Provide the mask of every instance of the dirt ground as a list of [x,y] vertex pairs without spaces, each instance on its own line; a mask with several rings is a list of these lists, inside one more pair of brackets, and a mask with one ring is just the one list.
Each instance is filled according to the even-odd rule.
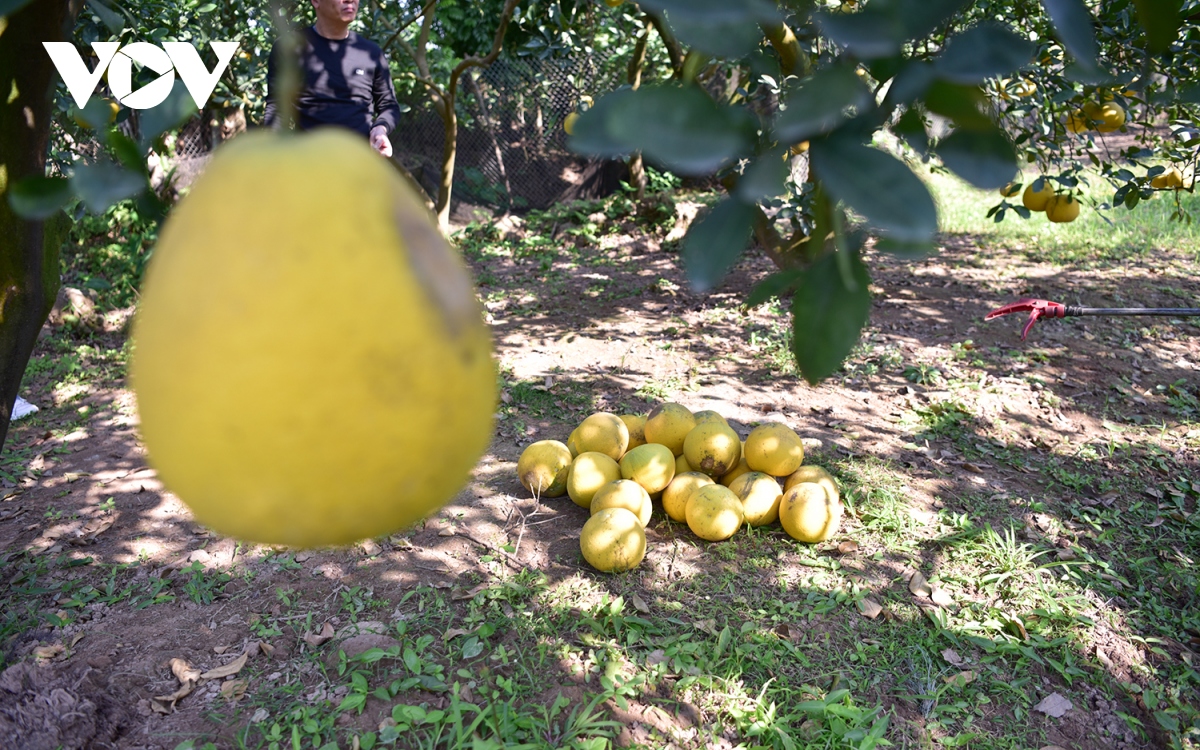
[[[6,448],[28,458],[21,478],[0,490],[0,550],[92,561],[58,576],[84,578],[96,564],[129,564],[134,588],[151,607],[62,604],[65,628],[46,621],[7,642],[0,682],[0,730],[14,732],[23,747],[172,748],[185,738],[214,733],[214,712],[239,690],[251,692],[294,669],[296,657],[316,647],[291,633],[264,633],[255,626],[281,606],[273,592],[284,586],[305,600],[331,600],[365,590],[391,601],[422,583],[462,597],[495,574],[480,555],[494,556],[495,564],[541,570],[553,583],[584,572],[575,535],[586,513],[564,498],[536,504],[516,481],[514,465],[524,445],[543,438],[562,439],[591,410],[644,411],[661,399],[719,412],[743,435],[767,416],[785,421],[807,439],[812,455],[886,461],[907,469],[913,514],[970,509],[978,495],[1032,497],[1047,493],[1044,460],[1120,440],[1159,451],[1171,461],[1158,475],[1139,478],[1148,489],[1165,482],[1178,466],[1196,467],[1200,430],[1188,428],[1163,385],[1200,386],[1200,328],[1179,321],[1105,318],[1039,322],[1024,343],[1018,338],[1024,315],[985,323],[987,311],[1024,295],[1099,306],[1179,306],[1200,301],[1200,283],[1189,260],[1165,252],[1097,268],[1054,265],[1008,248],[979,249],[970,237],[946,238],[943,252],[918,262],[871,254],[875,307],[862,345],[840,375],[814,388],[786,370],[779,353],[784,317],[765,308],[743,311],[738,302],[771,268],[753,254],[712,295],[690,293],[670,243],[619,231],[580,251],[578,266],[540,269],[509,256],[472,256],[506,384],[495,437],[468,487],[420,529],[345,549],[290,554],[239,544],[196,526],[181,502],[161,486],[139,442],[133,396],[126,388],[86,382],[52,392],[49,381],[23,395],[44,408],[36,427],[16,422]],[[967,445],[997,440],[1028,450],[1026,468],[963,458],[961,442],[914,443],[903,415],[948,398],[951,392],[976,417]],[[1048,736],[1066,748],[1136,747],[1115,713],[1147,714],[1127,700],[1097,696],[1052,725]],[[656,580],[721,563],[696,545],[677,543],[680,531],[657,515],[648,531],[651,550],[632,586],[652,590]],[[226,690],[235,680],[208,679],[191,694],[166,700],[179,686],[171,660],[182,659],[201,671],[220,667],[244,653],[262,676]],[[162,580],[191,581],[197,572],[234,571],[211,605],[186,598],[153,605]],[[636,703],[616,714],[633,742],[656,723],[687,725],[686,718]],[[1106,651],[1114,679],[1126,678],[1140,654]],[[377,645],[389,637],[355,634],[345,616],[327,619],[340,643],[355,635]],[[1095,486],[1080,486],[1069,501],[1113,502]],[[521,399],[535,389],[552,397],[551,408],[532,409]],[[1014,508],[1017,523],[1037,524],[1036,515]],[[119,346],[119,329],[102,340]],[[325,622],[304,625],[315,636]],[[346,721],[378,721],[368,713]],[[561,691],[579,690],[564,678]]]

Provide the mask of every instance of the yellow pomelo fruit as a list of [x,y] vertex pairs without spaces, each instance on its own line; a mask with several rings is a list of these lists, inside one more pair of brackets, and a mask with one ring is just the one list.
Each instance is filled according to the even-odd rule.
[[629,442],[626,449],[627,451],[633,448],[646,444],[644,429],[647,417],[639,415],[621,415],[620,418],[625,424],[629,434]]
[[687,524],[694,534],[703,539],[710,541],[720,541],[732,537],[742,525],[744,519],[742,503],[728,487],[714,483],[700,488],[689,496],[685,512]]
[[741,457],[741,441],[737,434],[728,424],[722,420],[699,423],[686,436],[684,446],[684,455],[690,468],[715,477],[720,477],[727,473],[737,464]]
[[826,489],[819,484],[807,482],[801,482],[783,495],[779,510],[779,520],[785,531],[793,538],[806,543],[815,543],[828,540],[837,532],[843,512],[841,503],[829,495]]
[[618,461],[626,452],[629,441],[629,432],[623,420],[615,414],[603,412],[590,415],[577,427],[576,442],[580,452],[597,452],[605,454]]
[[790,156],[798,156],[808,151],[810,147],[810,142],[806,140],[795,144],[790,147],[789,152]]
[[1182,174],[1178,168],[1173,166],[1151,179],[1151,187],[1158,189],[1169,189],[1180,188],[1183,184]]
[[1097,128],[1099,132],[1112,132],[1117,130],[1124,125],[1126,118],[1125,110],[1119,105],[1114,102],[1106,102],[1099,109],[1095,119],[1101,121]]
[[590,509],[591,502],[596,492],[606,484],[621,479],[620,467],[612,458],[604,454],[595,452],[582,452],[574,459],[567,480],[567,492],[573,502],[586,509]]
[[605,0],[605,3],[608,7],[613,8],[617,7],[622,4],[625,0]]
[[1088,123],[1089,119],[1084,110],[1078,109],[1071,112],[1067,117],[1065,122],[1065,126],[1068,132],[1075,133],[1081,133],[1088,130]]
[[671,519],[678,522],[686,522],[686,512],[687,502],[695,491],[705,486],[716,484],[712,478],[699,472],[687,472],[676,475],[662,494],[661,501],[664,510]]
[[658,406],[649,413],[644,431],[647,443],[656,443],[667,446],[675,457],[683,454],[683,444],[687,435],[695,426],[695,420],[692,414],[687,408],[675,403],[666,403]]
[[1018,82],[1013,85],[1010,89],[1013,95],[1021,98],[1025,98],[1034,95],[1037,90],[1036,84],[1031,80],[1027,78],[1023,78]]
[[675,458],[675,475],[679,474],[694,471],[687,460],[685,455],[681,455]]
[[799,468],[785,479],[783,490],[784,494],[798,484],[804,482],[816,483],[824,487],[833,499],[840,500],[840,492],[835,479],[824,468],[814,465],[806,465]]
[[570,112],[565,116],[563,123],[563,130],[569,135],[573,135],[574,127],[575,123],[578,119],[579,115],[577,112]]
[[571,454],[572,458],[577,457],[581,451],[578,449],[578,427],[576,427],[570,434],[566,442],[566,445]]
[[612,507],[622,507],[634,513],[638,518],[641,525],[645,527],[650,521],[653,507],[650,497],[640,485],[631,480],[621,479],[605,485],[598,490],[593,497],[590,509],[591,515],[596,515],[599,511]]
[[675,458],[665,446],[655,443],[648,443],[628,452],[620,461],[620,477],[635,481],[651,494],[660,492],[666,488],[675,474]]
[[1073,222],[1080,214],[1080,204],[1073,196],[1064,193],[1055,195],[1046,207],[1047,218],[1052,222],[1065,223]]
[[580,549],[585,560],[593,567],[602,572],[623,572],[636,567],[644,557],[646,546],[645,530],[635,514],[624,508],[609,508],[592,515],[584,525],[580,533]]
[[1021,189],[1020,183],[1014,182],[1010,182],[999,190],[1000,195],[1003,197],[1013,197],[1019,194]]
[[1048,180],[1044,180],[1041,190],[1034,191],[1034,184],[1030,183],[1025,189],[1022,196],[1022,203],[1024,207],[1032,211],[1044,211],[1052,197],[1054,196],[1054,191]]
[[1093,101],[1087,101],[1082,106],[1080,110],[1088,120],[1099,120],[1100,118],[1102,105],[1100,103]]
[[748,472],[735,479],[728,488],[741,500],[745,522],[752,526],[759,527],[777,521],[780,502],[783,493],[776,479],[769,475],[759,472]]
[[461,488],[490,440],[498,387],[490,340],[466,266],[442,237],[424,205],[396,170],[355,134],[332,128],[301,135],[251,132],[222,147],[165,223],[141,290],[130,375],[137,398],[142,438],[164,484],[191,508],[197,521],[223,534],[262,543],[305,547],[344,544],[406,528],[438,509]]
[[571,453],[565,444],[554,440],[543,440],[530,444],[522,453],[518,461],[517,471],[519,482],[536,497],[558,497],[566,493],[567,479],[572,462]]
[[750,471],[750,469],[746,462],[744,454],[735,467],[720,478],[720,484],[728,487],[740,476]]
[[754,428],[746,439],[744,451],[748,467],[752,470],[759,471],[778,477],[785,476],[795,471],[802,464],[804,455],[802,441],[792,429],[780,423],[766,423]]
[[728,423],[723,416],[714,410],[701,410],[693,413],[693,418],[696,425],[698,425],[709,422],[717,422],[728,425]]

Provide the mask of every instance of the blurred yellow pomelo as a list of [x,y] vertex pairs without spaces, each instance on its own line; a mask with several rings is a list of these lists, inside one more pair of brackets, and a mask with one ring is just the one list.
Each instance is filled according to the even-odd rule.
[[728,423],[723,416],[714,410],[701,410],[693,413],[693,418],[697,426],[698,425],[709,422],[717,422],[728,425]]
[[426,517],[453,497],[490,441],[497,386],[489,336],[466,266],[442,237],[424,205],[395,170],[356,135],[338,128],[304,134],[248,133],[222,147],[165,222],[141,291],[129,377],[136,392],[143,440],[164,484],[191,508],[197,521],[225,534],[256,542],[304,547],[343,544],[396,531]]
[[624,508],[607,508],[590,517],[580,532],[580,549],[585,560],[593,567],[602,572],[622,572],[636,567],[644,557],[646,549],[646,538],[644,529],[636,515]]
[[565,116],[563,123],[563,130],[569,135],[573,135],[574,127],[575,123],[578,119],[579,115],[577,112],[570,112]]
[[567,479],[572,461],[571,453],[565,444],[554,440],[544,440],[529,444],[518,459],[517,474],[522,485],[537,497],[558,497],[566,493]]
[[692,493],[705,486],[715,484],[714,480],[706,475],[698,472],[687,472],[676,475],[662,494],[661,501],[664,511],[673,520],[679,522],[686,522],[686,511],[687,503]]
[[1180,188],[1183,184],[1183,178],[1182,174],[1178,168],[1173,166],[1168,168],[1163,172],[1151,178],[1151,187],[1158,189],[1169,189]]
[[840,500],[840,492],[836,481],[824,468],[814,465],[803,465],[784,480],[783,492],[787,492],[796,485],[803,482],[809,482],[818,484],[825,488],[832,498],[836,500]]
[[783,424],[771,422],[760,425],[752,430],[745,442],[744,452],[747,464],[751,470],[758,471],[778,477],[786,476],[799,468],[803,461],[804,454],[802,441],[792,429]]
[[648,443],[627,452],[620,462],[620,477],[635,481],[651,494],[660,492],[667,487],[675,473],[675,458],[665,446],[655,443]]
[[675,473],[676,475],[693,471],[693,470],[687,460],[685,455],[681,455],[675,458],[675,466],[676,464]]
[[743,454],[736,466],[731,470],[720,478],[720,484],[728,487],[738,477],[750,471],[750,469],[746,462],[744,454],[744,443],[743,446]]
[[712,420],[700,423],[690,431],[685,439],[683,455],[691,469],[719,478],[736,466],[741,457],[741,441],[735,431],[723,420],[718,421]]
[[831,496],[824,487],[815,483],[801,482],[783,495],[779,510],[779,520],[785,531],[793,538],[806,543],[814,543],[828,540],[836,533],[842,516],[842,504]]
[[629,440],[628,430],[623,420],[615,414],[600,412],[589,416],[581,422],[576,431],[576,443],[580,452],[600,452],[615,460],[620,460],[627,448]]
[[1068,223],[1073,221],[1080,215],[1080,204],[1072,195],[1064,193],[1055,195],[1047,205],[1046,209],[1047,217],[1051,222],[1062,223]]
[[629,435],[629,442],[626,449],[627,450],[646,444],[644,429],[647,417],[639,415],[621,415],[620,418],[626,425]]
[[1023,206],[1031,211],[1044,211],[1054,195],[1054,191],[1050,185],[1049,180],[1043,180],[1042,190],[1035,190],[1033,181],[1025,189],[1022,196],[1022,202]]
[[759,472],[748,472],[736,478],[728,487],[742,502],[744,519],[749,525],[757,527],[772,523],[777,520],[779,507],[783,493],[776,479],[769,475]]
[[589,510],[594,494],[604,485],[622,478],[619,465],[609,456],[596,452],[582,452],[574,459],[567,480],[567,490],[571,500],[581,507]]
[[734,493],[727,487],[715,483],[698,488],[688,499],[685,513],[688,526],[698,537],[710,541],[720,541],[732,537],[742,525],[744,519],[742,503]]
[[1014,197],[1020,193],[1021,187],[1020,183],[1016,182],[1009,182],[1004,187],[1000,188],[999,192],[1002,197]]
[[651,519],[653,505],[647,492],[638,484],[632,480],[622,479],[605,485],[596,492],[592,499],[590,510],[592,516],[602,510],[613,507],[622,507],[634,513],[643,527],[647,525]]
[[1088,124],[1089,118],[1084,109],[1077,109],[1068,114],[1065,123],[1066,130],[1071,133],[1081,133],[1088,131]]
[[1117,130],[1124,125],[1126,118],[1126,112],[1122,107],[1114,102],[1106,102],[1099,109],[1095,118],[1101,122],[1096,129],[1100,132],[1112,132]]
[[675,403],[666,403],[658,406],[649,413],[644,431],[647,443],[657,443],[667,446],[675,457],[683,454],[683,445],[687,435],[695,426],[695,420],[692,414],[687,408]]

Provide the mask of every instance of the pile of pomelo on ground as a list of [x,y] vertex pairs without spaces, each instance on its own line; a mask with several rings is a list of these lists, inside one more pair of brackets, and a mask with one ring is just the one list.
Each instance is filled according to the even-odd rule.
[[772,421],[755,426],[744,441],[722,416],[714,411],[692,412],[680,404],[664,403],[645,416],[592,413],[572,431],[566,442],[545,439],[526,446],[517,464],[518,481],[537,498],[567,496],[592,514],[580,532],[581,553],[590,565],[603,572],[620,572],[638,566],[646,551],[645,529],[657,504],[670,520],[686,524],[697,537],[714,542],[730,538],[745,524],[759,528],[778,521],[789,536],[806,543],[824,542],[836,534],[843,511],[836,480],[821,467],[805,464],[802,439],[788,426]]

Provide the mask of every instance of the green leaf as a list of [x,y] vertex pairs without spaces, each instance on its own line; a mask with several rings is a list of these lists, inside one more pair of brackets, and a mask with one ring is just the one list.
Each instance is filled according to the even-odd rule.
[[1138,20],[1145,30],[1148,44],[1148,51],[1154,54],[1165,52],[1176,39],[1182,22],[1180,0],[1133,0],[1136,8]]
[[71,186],[79,196],[90,212],[102,213],[117,202],[135,196],[148,186],[145,177],[112,163],[102,162],[89,165],[77,165],[71,181]]
[[979,131],[959,129],[940,141],[937,147],[937,152],[946,167],[976,187],[984,189],[1000,189],[1014,179],[1018,172],[1015,150],[1004,133],[998,129]]
[[574,152],[602,157],[615,158],[629,156],[635,149],[612,135],[609,125],[610,119],[620,117],[627,105],[624,101],[633,96],[633,90],[629,88],[620,88],[600,98],[589,108],[580,114],[574,125],[572,134],[568,136],[567,145]]
[[937,251],[932,242],[903,242],[890,238],[884,237],[878,239],[874,246],[876,250],[909,259],[918,259],[926,257]]
[[703,51],[720,58],[737,59],[744,57],[754,51],[761,42],[763,37],[761,29],[754,20],[717,21],[697,21],[671,14],[670,25],[677,38],[686,45]]
[[908,242],[931,241],[937,230],[936,206],[925,185],[904,162],[889,154],[862,144],[853,137],[835,135],[812,143],[811,152],[813,170],[833,197],[844,202],[864,217],[869,225],[892,238]]
[[1007,74],[1030,63],[1034,52],[1034,46],[1007,27],[993,23],[983,23],[951,38],[947,44],[946,50],[936,61],[937,72],[942,78],[961,83],[977,83],[986,79]]
[[1043,6],[1050,17],[1061,41],[1081,67],[1087,70],[1094,70],[1098,67],[1096,62],[1097,46],[1093,29],[1093,18],[1082,0],[1041,0]]
[[118,13],[109,8],[107,4],[98,0],[87,0],[87,5],[101,20],[113,35],[119,35],[124,29],[124,18]]
[[775,135],[780,142],[787,144],[795,143],[832,130],[843,120],[845,111],[851,107],[860,109],[872,103],[870,90],[855,73],[854,68],[848,65],[835,65],[817,71],[786,98],[787,107],[778,117],[775,124]]
[[23,7],[31,2],[31,0],[0,0],[0,17],[10,16],[14,14]]
[[753,203],[784,194],[784,186],[789,174],[789,168],[787,163],[779,152],[767,152],[746,166],[736,186],[735,192],[738,198],[749,203]]
[[804,277],[793,298],[793,334],[792,349],[803,377],[811,384],[815,384],[837,371],[858,340],[871,308],[870,277],[859,255],[855,252],[850,259],[854,289],[849,289],[845,285],[834,253],[827,253],[804,272]]
[[667,13],[671,19],[685,19],[696,22],[723,23],[734,21],[743,21],[752,22],[776,20],[779,14],[773,3],[763,0],[739,0],[733,3],[726,0],[639,0],[638,4],[642,9]]
[[112,110],[109,100],[103,97],[92,97],[84,108],[76,111],[78,115],[92,130],[100,130],[108,126],[112,117]]
[[577,121],[575,134],[568,142],[573,150],[600,156],[618,156],[641,150],[647,159],[679,174],[692,175],[708,174],[751,150],[755,137],[755,124],[751,116],[742,109],[719,105],[697,86],[647,86],[635,91],[626,89],[604,97]]
[[716,286],[741,255],[750,240],[755,206],[727,197],[719,203],[690,228],[684,240],[681,253],[687,275],[691,286],[700,293]]
[[980,130],[986,130],[994,127],[994,123],[985,110],[986,98],[978,87],[952,83],[938,80],[929,87],[924,96],[925,105],[930,111],[953,120],[956,127]]
[[154,107],[142,111],[140,121],[142,149],[149,149],[163,133],[180,127],[197,112],[195,103],[183,82],[177,79],[170,93],[162,103]]
[[763,304],[773,298],[782,296],[792,291],[804,276],[804,269],[790,269],[771,274],[758,283],[747,296],[743,303],[748,308],[753,308]]
[[821,31],[835,43],[862,59],[872,59],[891,56],[900,53],[904,41],[923,38],[945,23],[965,4],[967,0],[896,0],[892,2],[869,2],[861,12],[851,14],[815,13],[813,17]]
[[937,79],[937,74],[934,64],[918,60],[907,61],[896,74],[886,96],[888,102],[905,103],[921,98]]
[[9,205],[17,215],[29,220],[43,220],[53,215],[69,202],[73,195],[69,180],[63,177],[34,176],[25,178],[12,184],[8,194]]
[[134,140],[117,129],[109,129],[106,135],[106,141],[109,148],[117,159],[119,163],[129,169],[144,175],[148,173],[145,156]]

